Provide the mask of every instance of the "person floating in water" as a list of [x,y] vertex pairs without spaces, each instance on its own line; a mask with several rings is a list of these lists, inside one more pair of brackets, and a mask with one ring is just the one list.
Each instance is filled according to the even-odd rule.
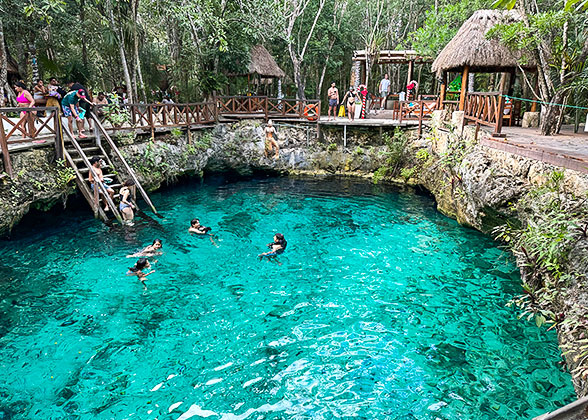
[[157,255],[161,255],[162,253],[161,248],[162,250],[162,240],[160,239],[155,239],[152,244],[144,248],[144,249],[137,253],[130,255],[127,256],[127,258],[144,257],[151,257]]
[[277,233],[274,237],[274,242],[267,245],[270,249],[270,251],[263,253],[258,255],[259,259],[267,258],[268,260],[272,261],[276,260],[276,257],[284,252],[287,246],[287,242],[285,239],[283,234]]
[[199,219],[195,218],[191,220],[190,226],[188,229],[189,232],[193,234],[202,235],[208,235],[211,241],[215,246],[216,244],[214,240],[214,235],[209,233],[212,229],[212,228],[201,225]]
[[145,290],[147,290],[146,277],[153,273],[156,270],[152,270],[146,274],[141,270],[152,268],[147,258],[140,258],[133,267],[129,267],[129,271],[127,273],[128,276],[136,276],[143,285]]
[[210,227],[206,227],[201,225],[199,219],[195,218],[191,220],[190,228],[189,226],[188,232],[196,234],[203,235],[209,234],[207,233],[212,230]]

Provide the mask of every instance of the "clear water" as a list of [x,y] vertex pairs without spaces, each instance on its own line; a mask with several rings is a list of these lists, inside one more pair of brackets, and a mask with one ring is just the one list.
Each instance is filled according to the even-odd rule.
[[[182,186],[153,196],[165,217],[159,226],[142,222],[129,230],[111,229],[88,217],[86,209],[30,220],[17,230],[18,240],[0,242],[0,419],[235,419],[527,419],[573,400],[569,375],[560,371],[556,336],[516,319],[517,312],[504,304],[520,291],[517,271],[511,259],[487,238],[436,213],[432,199],[355,181],[306,181],[281,178],[227,183],[221,180]],[[158,237],[163,239],[165,253],[159,258],[145,292],[136,278],[124,276],[133,261],[124,257]],[[278,230],[290,241],[281,266],[255,259]],[[187,235],[188,221],[196,215],[218,235],[218,248],[206,239]]]

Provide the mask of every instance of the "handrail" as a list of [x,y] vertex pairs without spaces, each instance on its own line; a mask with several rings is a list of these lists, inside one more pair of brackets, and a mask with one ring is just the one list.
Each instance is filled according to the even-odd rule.
[[75,173],[76,179],[78,183],[78,187],[88,202],[91,206],[95,217],[99,216],[105,221],[108,219],[105,213],[102,209],[100,205],[95,202],[89,189],[83,177],[77,168],[70,154],[64,148],[64,157],[69,166],[73,168]]
[[[78,153],[86,166],[91,173],[95,181],[100,180],[93,168],[77,141],[73,135],[67,127],[63,127],[63,130],[69,138]],[[103,183],[101,182],[94,182],[95,187],[97,184],[102,191],[105,199],[108,205],[119,222],[122,224],[123,222],[122,218]],[[99,202],[95,204],[99,207]]]
[[138,180],[134,172],[123,157],[120,151],[116,145],[108,134],[103,126],[93,111],[90,114],[96,125],[102,133],[106,139],[106,140],[113,151],[122,163],[125,168],[134,182],[146,203],[151,207],[152,211],[156,214],[159,214],[145,191]]

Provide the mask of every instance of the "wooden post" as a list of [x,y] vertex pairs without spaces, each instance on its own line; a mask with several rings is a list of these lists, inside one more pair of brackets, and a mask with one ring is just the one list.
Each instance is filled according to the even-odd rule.
[[446,87],[447,89],[446,80],[446,75],[444,72],[442,75],[442,79],[440,89],[439,104],[438,109],[444,109],[444,103],[446,96]]
[[58,107],[55,111],[54,118],[55,145],[57,159],[64,159],[64,149],[63,136],[61,126],[60,112]]
[[420,103],[419,121],[418,132],[418,136],[420,137],[422,133],[423,112],[424,101],[421,100]]
[[467,86],[467,81],[469,73],[469,66],[466,65],[463,70],[462,76],[461,87],[460,95],[459,110],[464,112],[466,94]]
[[[155,135],[155,131],[153,113],[153,107],[152,105],[148,105],[148,123],[150,127],[152,140],[154,140]],[[167,105],[163,105],[164,108]]]
[[4,167],[5,172],[11,177],[13,177],[13,171],[10,157],[8,147],[7,141],[5,135],[4,128],[2,124],[0,124],[0,148],[2,152]]

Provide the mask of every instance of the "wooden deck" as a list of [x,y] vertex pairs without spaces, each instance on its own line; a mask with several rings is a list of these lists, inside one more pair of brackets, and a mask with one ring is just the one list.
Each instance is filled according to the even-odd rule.
[[584,133],[581,125],[579,133],[573,133],[573,126],[563,126],[560,134],[552,136],[542,136],[538,130],[533,128],[509,127],[503,127],[502,133],[506,135],[506,138],[491,138],[481,140],[483,145],[496,149],[501,150],[554,165],[582,172],[588,174],[588,133]]

